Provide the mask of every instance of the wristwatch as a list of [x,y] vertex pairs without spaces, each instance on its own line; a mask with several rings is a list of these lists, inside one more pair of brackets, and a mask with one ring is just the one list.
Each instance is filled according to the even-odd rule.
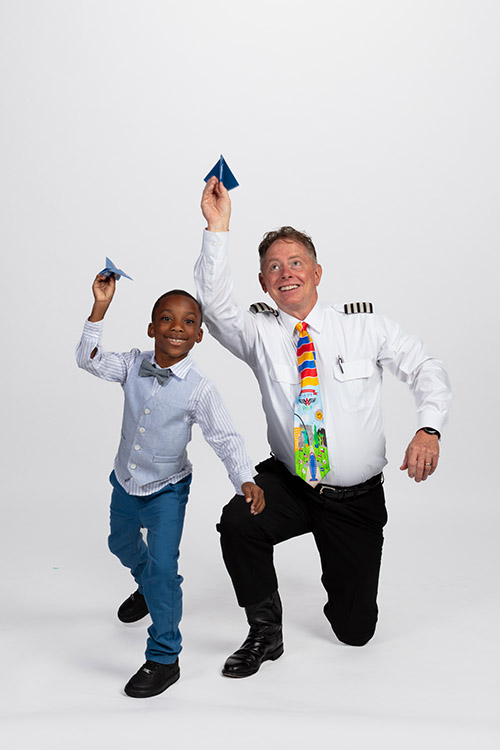
[[423,431],[428,434],[431,435],[436,435],[440,441],[441,435],[441,433],[437,430],[433,428],[429,427],[423,427],[416,431]]

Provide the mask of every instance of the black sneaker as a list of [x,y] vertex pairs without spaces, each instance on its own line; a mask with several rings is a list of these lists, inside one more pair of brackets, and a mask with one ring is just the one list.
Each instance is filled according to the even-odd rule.
[[145,698],[154,696],[160,694],[179,679],[180,675],[179,663],[178,659],[172,664],[162,664],[154,661],[148,660],[129,681],[124,688],[126,694],[131,697],[140,698]]
[[117,615],[119,620],[125,623],[131,623],[139,620],[146,616],[149,612],[147,604],[143,595],[138,590],[131,594],[121,605],[118,610]]

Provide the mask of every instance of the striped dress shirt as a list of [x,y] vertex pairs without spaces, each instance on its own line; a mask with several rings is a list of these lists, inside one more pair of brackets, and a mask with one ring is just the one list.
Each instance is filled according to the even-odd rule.
[[[241,494],[241,485],[245,482],[254,480],[250,460],[245,450],[242,437],[235,429],[218,391],[213,383],[202,374],[189,353],[186,357],[171,367],[172,376],[184,380],[192,367],[201,376],[200,381],[191,393],[185,407],[185,421],[189,428],[195,423],[199,424],[205,439],[225,465],[229,477],[237,493]],[[102,379],[119,383],[123,386],[134,364],[139,356],[146,357],[155,365],[154,352],[141,352],[138,348],[124,353],[104,352],[100,344],[104,321],[93,323],[87,320],[76,351],[76,359],[79,367]],[[119,482],[128,493],[137,496],[146,496],[158,491],[168,484],[176,483],[191,473],[193,467],[188,459],[185,464],[179,471],[172,475],[141,486],[131,477],[126,477],[121,474],[115,457],[115,473]],[[148,396],[154,396],[162,387],[153,376],[145,379],[151,389]],[[96,355],[91,359],[91,352],[96,348]]]

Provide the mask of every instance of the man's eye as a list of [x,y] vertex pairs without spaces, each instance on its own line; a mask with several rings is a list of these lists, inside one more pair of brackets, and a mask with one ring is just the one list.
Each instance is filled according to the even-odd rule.
[[296,261],[293,261],[292,265],[296,267],[301,265],[299,260],[294,260]]

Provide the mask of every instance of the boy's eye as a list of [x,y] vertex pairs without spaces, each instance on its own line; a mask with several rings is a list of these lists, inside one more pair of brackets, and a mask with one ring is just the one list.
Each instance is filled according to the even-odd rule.
[[185,322],[187,324],[193,324],[196,322],[192,319],[186,319]]
[[167,316],[162,316],[161,319],[163,321],[167,321],[171,320],[171,318]]

